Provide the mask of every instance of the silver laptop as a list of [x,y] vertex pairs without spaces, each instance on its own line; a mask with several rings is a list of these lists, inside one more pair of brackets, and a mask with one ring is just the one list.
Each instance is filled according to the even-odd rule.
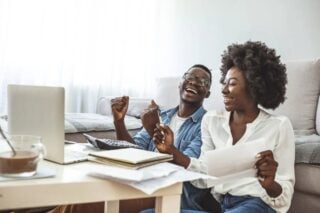
[[[42,143],[45,145],[47,152],[45,159],[62,164],[67,164],[87,160],[87,154],[79,150],[75,150],[69,145],[65,145],[64,129],[65,99],[65,92],[63,87],[32,86],[28,85],[8,85],[8,134],[20,134],[37,135],[42,137]],[[75,149],[79,149],[79,146],[75,146]]]

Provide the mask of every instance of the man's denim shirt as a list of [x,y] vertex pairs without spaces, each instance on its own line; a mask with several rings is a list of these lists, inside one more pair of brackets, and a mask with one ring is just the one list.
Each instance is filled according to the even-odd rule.
[[[175,140],[174,145],[184,154],[190,157],[198,158],[200,155],[201,147],[202,143],[201,138],[201,122],[202,118],[206,111],[202,106],[197,111],[192,114],[182,125],[179,130],[177,135],[174,136]],[[142,146],[146,150],[154,151],[157,150],[151,138],[145,129],[140,130],[133,138],[136,144]],[[160,114],[163,124],[169,125],[171,120],[174,115],[178,110],[178,107],[163,111],[162,110]]]
[[[203,116],[206,112],[202,106],[197,111],[192,114],[182,125],[179,130],[177,135],[173,136],[175,137],[174,145],[184,154],[190,157],[198,158],[200,155],[202,142],[201,139],[201,121]],[[181,199],[181,209],[198,210],[204,210],[200,204],[203,199],[210,193],[210,189],[199,189],[195,187],[189,182],[184,182],[183,187],[183,191]],[[142,146],[146,150],[155,151],[156,148],[151,138],[145,129],[141,129],[133,138],[136,144]],[[161,111],[160,115],[163,123],[169,125],[171,120],[174,115],[178,110],[178,107],[164,111]]]

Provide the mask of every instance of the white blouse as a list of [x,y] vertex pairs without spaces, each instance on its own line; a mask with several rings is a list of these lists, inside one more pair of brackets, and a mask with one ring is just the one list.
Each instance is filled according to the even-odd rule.
[[[235,145],[259,139],[264,140],[269,150],[273,152],[274,157],[278,164],[275,181],[280,184],[282,188],[282,192],[278,197],[274,198],[270,197],[261,185],[256,177],[244,178],[223,184],[216,185],[210,192],[220,201],[222,195],[228,193],[235,196],[249,195],[260,198],[277,212],[287,212],[290,206],[294,188],[295,177],[294,172],[295,147],[294,140],[294,133],[291,123],[287,117],[272,115],[261,109],[258,117],[251,123],[247,124],[246,131],[240,140]],[[229,124],[230,112],[222,111],[210,111],[204,115],[201,126],[202,142],[201,155],[199,159],[191,158],[188,170],[206,173],[208,164],[206,165],[203,157],[204,152],[208,150],[216,149],[233,146],[233,141]],[[208,188],[213,186],[210,181],[204,180],[197,180],[192,182],[196,186],[200,188]],[[220,159],[224,161],[229,159]],[[211,162],[215,164],[220,162]]]

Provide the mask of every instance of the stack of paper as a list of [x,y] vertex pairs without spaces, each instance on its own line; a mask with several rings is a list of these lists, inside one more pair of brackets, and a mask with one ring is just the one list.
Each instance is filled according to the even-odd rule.
[[[179,182],[199,180],[200,179],[207,181],[206,186],[210,188],[210,187],[236,180],[240,178],[256,178],[256,171],[253,167],[258,158],[254,157],[260,152],[266,150],[267,148],[263,141],[258,140],[206,152],[203,161],[206,164],[208,169],[206,174],[199,173],[185,170],[184,168],[170,163],[161,163],[136,170],[98,164],[91,165],[87,170],[90,171],[88,174],[99,178],[110,179],[129,185],[142,191],[148,194],[151,194],[160,189]],[[159,162],[158,159],[167,159],[165,154],[157,153],[134,149],[118,150],[107,151],[96,153],[92,156],[98,156],[102,153],[103,159],[108,159],[108,158],[121,160],[123,162],[129,162],[132,164],[136,164],[140,162]]]
[[95,152],[89,154],[89,160],[107,165],[113,166],[117,166],[132,169],[137,169],[156,164],[173,160],[173,156],[168,154],[161,153],[148,151],[139,149],[129,148],[123,148],[125,149],[110,150]]
[[129,185],[146,193],[151,194],[160,189],[171,185],[180,182],[189,181],[199,179],[204,179],[213,178],[203,174],[188,171],[181,167],[174,164],[165,162],[166,163],[161,163],[140,169],[136,170],[128,169],[100,164],[90,164],[86,170],[90,176],[106,179],[112,180],[118,182]]

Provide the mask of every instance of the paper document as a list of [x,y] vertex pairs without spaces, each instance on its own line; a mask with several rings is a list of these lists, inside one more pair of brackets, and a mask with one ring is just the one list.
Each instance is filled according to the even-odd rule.
[[167,187],[176,183],[188,181],[191,181],[199,179],[203,179],[210,180],[215,183],[220,183],[215,181],[218,179],[207,175],[190,171],[183,169],[182,169],[180,170],[175,171],[167,176],[162,177],[154,179],[150,179],[145,181],[138,182],[134,182],[127,184],[129,185],[144,192],[148,194],[151,194],[162,188]]
[[88,171],[88,175],[105,179],[110,179],[126,183],[137,182],[146,181],[144,180],[154,179],[167,176],[176,171],[183,169],[183,168],[173,164],[167,163],[162,163],[155,165],[137,170],[134,170],[116,167],[112,166],[108,166],[100,164],[92,164],[85,169]]
[[159,163],[161,164],[154,165],[144,168],[137,170],[133,170],[115,167],[102,165],[103,164],[91,164],[85,169],[89,172],[87,174],[90,176],[106,179],[112,180],[118,182],[131,186],[144,192],[144,193],[151,194],[158,190],[180,182],[189,181],[199,179],[208,179],[215,180],[217,179],[204,174],[192,172],[186,170],[182,167],[171,163]]
[[253,177],[256,175],[256,171],[254,168],[255,163],[257,160],[256,155],[260,152],[267,150],[267,148],[264,142],[260,140],[255,140],[247,143],[239,144],[233,146],[209,151],[205,152],[205,159],[207,167],[207,174],[218,178],[223,182],[222,180],[227,181],[233,180],[240,177]]

